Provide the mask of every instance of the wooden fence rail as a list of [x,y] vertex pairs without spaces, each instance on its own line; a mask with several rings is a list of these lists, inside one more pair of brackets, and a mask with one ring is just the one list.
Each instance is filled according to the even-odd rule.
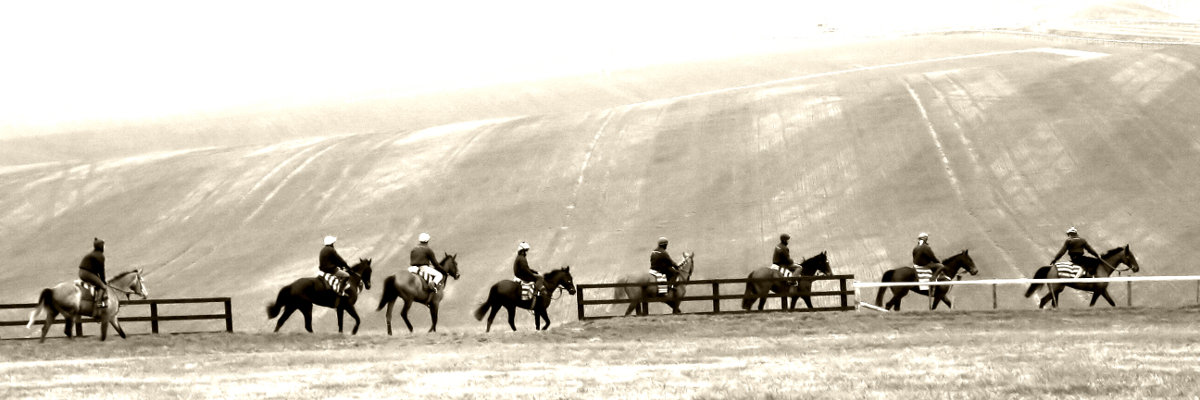
[[[160,322],[173,321],[218,320],[225,320],[225,332],[233,332],[233,323],[231,297],[214,297],[212,298],[187,298],[132,300],[121,301],[119,306],[124,307],[149,305],[149,316],[133,316],[125,317],[118,315],[118,319],[123,323],[128,322],[149,322],[153,334],[160,334]],[[170,304],[195,304],[198,303],[223,303],[223,313],[174,315],[164,315],[160,313],[159,305]],[[36,307],[36,303],[25,303],[23,304],[0,304],[0,310],[22,309],[31,311]],[[28,314],[24,313],[26,319],[18,320],[0,320],[0,327],[11,326],[25,326],[28,322]],[[82,335],[83,323],[77,323],[75,329],[76,335]],[[85,317],[82,322],[91,323],[99,323],[97,319]],[[44,324],[44,318],[39,318],[33,322],[36,326]],[[54,323],[65,323],[65,319],[57,318]]]
[[[748,296],[744,294],[745,284],[752,282],[785,282],[805,280],[813,281],[832,280],[839,280],[839,290],[811,291],[810,296],[815,298],[836,296],[840,298],[840,306],[807,308],[801,305],[794,310],[787,310],[788,295],[771,293],[764,297],[777,297],[781,299],[783,311],[809,312],[814,311],[847,311],[856,309],[857,298],[851,299],[855,292],[849,287],[855,275],[828,275],[782,278],[724,279],[682,281],[675,284],[688,287],[686,293],[694,287],[711,287],[711,294],[673,298],[654,297],[642,299],[642,303],[677,301],[682,303],[702,301],[706,302],[711,301],[712,309],[706,312],[695,312],[686,314],[733,314],[763,311],[721,310],[721,300],[738,300],[763,297],[756,295]],[[586,306],[593,305],[630,304],[635,300],[614,298],[587,300],[584,293],[590,291],[594,294],[597,289],[610,289],[624,287],[642,287],[647,285],[640,283],[608,283],[604,284],[582,284],[576,285],[577,306],[578,320],[612,318],[616,315],[600,316],[586,316]],[[721,285],[737,285],[735,294],[722,294]],[[735,289],[726,289],[725,293],[733,293]],[[767,311],[781,311],[779,310],[763,310]]]
[[[1192,276],[1123,276],[1096,278],[1050,278],[1042,279],[1024,278],[973,280],[963,280],[932,282],[923,282],[918,284],[924,286],[957,286],[988,285],[992,286],[992,303],[993,309],[998,309],[997,286],[1002,285],[1020,285],[1058,283],[1115,283],[1122,282],[1126,283],[1126,300],[1127,306],[1133,306],[1133,282],[1169,282],[1196,281],[1196,302],[1200,305],[1200,276],[1194,275]],[[919,285],[910,282],[854,282],[854,290],[858,299],[861,294],[860,290],[868,288],[877,288],[882,289],[892,287],[913,287]]]

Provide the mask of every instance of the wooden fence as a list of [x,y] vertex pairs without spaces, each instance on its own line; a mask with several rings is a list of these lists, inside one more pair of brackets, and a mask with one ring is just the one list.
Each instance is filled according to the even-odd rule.
[[[992,309],[998,309],[998,303],[997,286],[1002,285],[1021,285],[1057,283],[1125,283],[1126,301],[1127,306],[1133,306],[1133,282],[1169,282],[1192,281],[1197,282],[1195,294],[1196,303],[1200,305],[1200,276],[1119,276],[1115,277],[1091,278],[1058,278],[1036,279],[1028,278],[944,281],[940,282],[923,282],[919,285],[942,286],[957,286],[990,285],[991,289]],[[916,287],[913,282],[854,282],[854,291],[859,292],[863,289],[872,288],[909,287]],[[869,308],[876,309],[873,305],[866,304]],[[861,294],[856,293],[856,299]],[[1040,291],[1038,297],[1043,296]]]
[[[160,333],[160,322],[172,321],[219,320],[225,320],[225,332],[233,332],[233,323],[231,297],[215,297],[213,298],[188,298],[166,299],[130,300],[121,301],[120,305],[123,309],[132,306],[149,306],[149,316],[121,316],[119,313],[118,318],[122,324],[129,322],[150,322],[151,333],[156,334]],[[199,303],[223,303],[224,308],[222,313],[163,315],[160,311],[159,305],[174,304],[196,304]],[[25,326],[28,322],[28,312],[33,310],[36,306],[35,302],[24,304],[0,304],[0,310],[24,309],[24,319],[18,320],[0,320],[0,327],[11,326]],[[75,335],[83,335],[83,323],[77,323],[75,327]],[[86,316],[81,322],[88,323],[96,323],[100,321]],[[34,321],[35,325],[41,326],[45,321],[44,316]],[[66,323],[61,317],[55,320],[56,324]]]
[[[676,298],[664,298],[658,297],[643,299],[643,306],[648,307],[648,303],[655,302],[680,301],[681,305],[690,302],[711,302],[711,311],[685,313],[687,314],[732,314],[757,312],[757,301],[751,311],[742,310],[739,306],[735,309],[722,309],[721,300],[741,300],[748,297],[744,294],[746,283],[766,281],[779,282],[807,280],[814,281],[833,280],[839,281],[839,290],[812,290],[810,296],[815,299],[823,297],[838,297],[840,300],[837,306],[807,308],[801,299],[796,309],[788,310],[786,306],[791,298],[784,294],[769,293],[766,298],[780,298],[783,305],[782,310],[763,310],[767,311],[789,311],[802,312],[825,311],[855,311],[858,302],[856,298],[850,298],[856,294],[850,287],[855,275],[828,275],[782,278],[694,280],[676,283],[686,287],[685,296]],[[577,284],[577,311],[579,320],[601,319],[615,317],[621,315],[586,316],[586,306],[620,304],[630,304],[634,300],[609,298],[588,300],[584,297],[586,292],[596,293],[597,289],[609,289],[610,294],[613,288],[626,287],[643,287],[642,283],[610,283],[606,284]],[[711,293],[704,295],[687,295],[697,288],[711,287]],[[751,295],[756,299],[762,296]],[[727,287],[722,291],[722,284]],[[720,294],[724,292],[737,294]],[[736,285],[729,289],[728,285]],[[624,314],[623,307],[620,315]]]

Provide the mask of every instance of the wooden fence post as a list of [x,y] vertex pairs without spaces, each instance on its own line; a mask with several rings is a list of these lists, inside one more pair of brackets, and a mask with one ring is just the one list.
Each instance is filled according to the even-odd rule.
[[714,282],[712,285],[712,296],[714,297],[713,302],[713,312],[718,313],[720,312],[720,298],[719,300],[720,293],[719,288],[719,284]]
[[584,301],[584,291],[581,287],[577,291],[577,318],[581,321],[585,319],[585,313],[583,301]]
[[226,331],[232,334],[233,330],[233,319],[231,303],[231,298],[227,298],[224,300]]
[[992,287],[992,291],[993,309],[997,309],[998,307],[997,290],[997,284],[993,284]]
[[150,307],[151,329],[153,334],[159,334],[157,303],[150,303]]
[[842,308],[847,308],[849,304],[846,292],[847,292],[847,278],[840,278],[840,289],[841,293],[840,295]]
[[1126,281],[1127,285],[1127,306],[1132,307],[1132,282],[1130,281]]

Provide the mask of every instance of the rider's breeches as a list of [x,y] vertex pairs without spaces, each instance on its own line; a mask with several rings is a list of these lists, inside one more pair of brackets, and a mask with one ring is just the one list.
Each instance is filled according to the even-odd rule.
[[79,279],[92,285],[96,288],[96,301],[98,302],[104,299],[107,286],[106,282],[98,275],[88,270],[80,269],[79,272]]

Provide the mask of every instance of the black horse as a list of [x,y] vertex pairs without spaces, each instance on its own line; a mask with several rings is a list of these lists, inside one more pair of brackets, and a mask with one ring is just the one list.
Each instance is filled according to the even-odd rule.
[[[1128,265],[1132,271],[1136,273],[1140,270],[1137,260],[1127,245],[1106,251],[1101,257],[1106,263],[1100,263],[1098,259],[1086,258],[1088,265],[1081,266],[1090,271],[1095,271],[1094,276],[1099,277],[1109,277],[1117,266],[1122,263]],[[1093,293],[1089,306],[1094,306],[1099,297],[1103,297],[1111,306],[1116,307],[1115,303],[1107,291],[1108,282],[1098,283],[1047,283],[1048,292],[1040,301],[1039,308],[1043,308],[1048,302],[1052,302],[1053,307],[1058,307],[1058,297],[1065,287],[1069,287],[1083,291],[1088,291]],[[1036,271],[1034,279],[1040,279],[1055,278],[1053,271],[1057,270],[1054,266],[1043,266]],[[1035,282],[1026,290],[1025,297],[1030,297],[1044,284]]]
[[[303,314],[305,321],[305,329],[310,333],[314,332],[311,325],[313,304],[329,308],[337,308],[338,332],[343,332],[343,312],[347,313],[356,321],[351,333],[356,335],[360,323],[360,319],[354,307],[359,293],[364,287],[368,291],[371,287],[371,259],[360,259],[359,262],[350,268],[346,292],[346,296],[339,300],[334,290],[322,279],[317,277],[301,278],[286,286],[280,290],[276,300],[267,306],[268,320],[280,316],[274,331],[278,332],[288,318],[293,312],[298,310]],[[279,315],[282,308],[283,314]]]
[[[803,298],[808,308],[813,308],[811,301],[811,292],[812,280],[804,279],[796,281],[759,281],[747,282],[745,293],[745,297],[742,302],[743,310],[749,310],[755,301],[758,300],[758,310],[763,310],[770,292],[790,295],[791,300],[789,309],[795,309],[798,299]],[[832,275],[826,252],[821,252],[820,254],[804,260],[800,263],[799,276],[812,276],[820,274]],[[783,279],[783,274],[777,270],[769,267],[763,267],[749,273],[748,279],[772,278],[777,279]]]
[[[930,290],[924,290],[916,286],[905,286],[891,287],[893,298],[887,302],[885,309],[899,311],[902,298],[910,291],[919,294],[933,297],[933,302],[929,309],[934,310],[940,302],[945,302],[948,307],[952,307],[951,301],[946,297],[951,287],[942,285],[929,286]],[[958,274],[964,269],[972,275],[978,274],[978,270],[966,249],[958,254],[942,261],[943,267],[933,271],[934,281],[946,281],[959,278]],[[901,267],[884,272],[880,282],[918,282],[917,271],[912,267]],[[880,306],[887,288],[879,288],[875,305]]]
[[[530,300],[522,300],[520,284],[511,280],[504,280],[496,283],[490,289],[488,297],[482,305],[475,311],[474,315],[477,320],[482,320],[484,315],[491,311],[488,316],[486,332],[490,332],[493,321],[500,308],[505,308],[508,312],[508,322],[513,331],[516,331],[514,319],[514,308],[518,308],[533,310],[535,315],[535,330],[547,330],[550,325],[550,321],[547,310],[553,298],[553,294],[556,289],[566,289],[570,295],[575,295],[576,291],[570,271],[567,266],[561,269],[553,270],[543,275],[544,285],[543,289]],[[546,321],[545,326],[541,325],[542,320]]]
[[424,280],[413,273],[405,271],[386,278],[377,311],[387,307],[386,322],[388,335],[392,335],[392,313],[395,302],[399,299],[404,301],[400,314],[409,331],[413,333],[413,326],[408,317],[408,312],[414,302],[424,304],[429,308],[431,317],[431,326],[428,332],[435,332],[437,326],[439,306],[444,295],[446,286],[451,277],[457,280],[460,276],[457,264],[457,254],[453,255],[445,253],[439,264],[446,272],[446,276],[437,284],[438,291],[432,294],[426,290]]

